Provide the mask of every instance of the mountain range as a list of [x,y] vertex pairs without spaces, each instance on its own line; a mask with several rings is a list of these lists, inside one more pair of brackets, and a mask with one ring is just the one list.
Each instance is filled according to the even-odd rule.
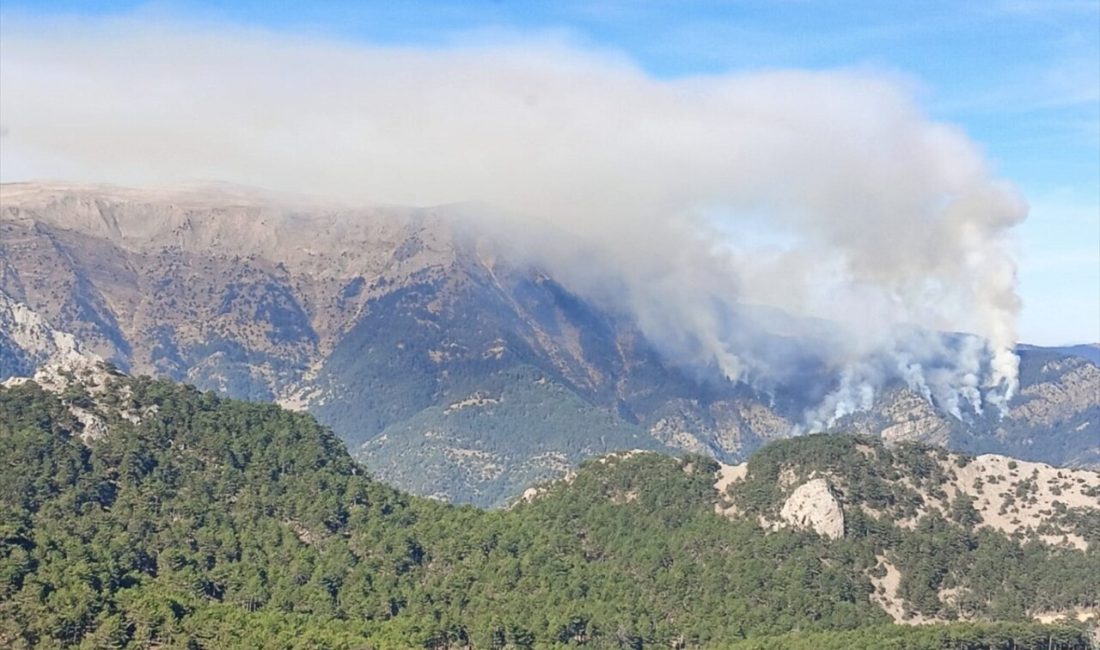
[[[310,413],[333,430],[377,477],[417,494],[487,506],[506,505],[532,483],[561,476],[586,458],[624,449],[699,453],[736,464],[770,441],[790,437],[829,388],[826,371],[810,353],[793,380],[765,390],[671,362],[630,316],[571,290],[565,282],[519,255],[461,212],[447,208],[350,207],[226,186],[209,186],[156,190],[62,184],[7,184],[0,188],[0,378],[29,374],[57,355],[83,354],[103,359],[125,372],[169,378],[236,398],[271,402]],[[1004,415],[992,409],[958,419],[898,382],[879,394],[873,407],[838,420],[832,427],[898,442],[928,442],[970,453],[997,453],[1064,467],[1100,468],[1100,348],[1090,345],[1062,348],[1019,346],[1021,390]],[[787,340],[776,334],[776,345],[811,351],[816,342]]]

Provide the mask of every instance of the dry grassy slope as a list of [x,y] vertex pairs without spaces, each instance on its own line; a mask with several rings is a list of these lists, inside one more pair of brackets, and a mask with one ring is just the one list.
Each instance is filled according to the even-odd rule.
[[[1084,549],[1088,543],[1059,515],[1065,511],[1079,509],[1100,512],[1100,471],[1069,469],[992,454],[969,457],[948,453],[939,461],[945,476],[945,480],[917,486],[903,476],[901,482],[921,499],[922,504],[914,514],[904,514],[899,511],[876,510],[846,498],[849,487],[841,476],[814,472],[814,478],[825,480],[844,508],[857,507],[874,517],[886,517],[903,528],[914,529],[924,517],[935,514],[950,518],[952,506],[960,494],[969,496],[980,519],[978,526],[986,526],[1010,535],[1018,534],[1028,539],[1037,539],[1049,544]],[[739,511],[726,495],[736,490],[747,474],[748,463],[736,465],[721,464],[714,487],[720,494],[715,511],[735,517]],[[789,497],[808,481],[798,479],[794,471],[780,475],[780,486]]]
[[[1080,513],[1100,513],[1100,471],[1064,469],[989,453],[972,458],[957,454],[942,454],[938,460],[943,479],[920,483],[905,475],[903,466],[894,466],[901,471],[900,484],[922,504],[913,512],[873,508],[853,497],[846,479],[836,473],[814,470],[807,475],[790,466],[781,471],[778,481],[784,500],[777,518],[758,516],[759,525],[769,529],[792,528],[811,530],[829,539],[844,536],[844,521],[856,511],[912,531],[930,516],[952,519],[953,507],[961,496],[971,499],[976,517],[974,526],[989,528],[1024,541],[1038,541],[1054,547],[1089,551],[1091,543],[1076,530],[1074,520]],[[877,556],[879,570],[868,575],[877,589],[872,598],[899,623],[916,624],[938,622],[934,619],[907,612],[898,588],[902,576],[888,552]],[[734,465],[720,464],[714,486],[717,493],[715,512],[733,518],[746,515],[737,505],[737,492],[746,485],[749,463]],[[1072,611],[1044,611],[1033,614],[1037,620],[1048,622],[1064,617],[1100,620],[1100,608],[1083,607]],[[951,603],[956,594],[946,589],[939,594],[940,601]],[[872,460],[876,454],[870,446],[860,446],[859,451]]]

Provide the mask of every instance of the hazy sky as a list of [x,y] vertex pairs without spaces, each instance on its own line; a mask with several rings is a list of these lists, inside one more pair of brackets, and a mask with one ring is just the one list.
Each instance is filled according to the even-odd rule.
[[[1100,1],[1050,1],[864,3],[764,2],[449,2],[284,3],[266,2],[204,3],[49,2],[33,3],[5,0],[0,22],[6,37],[61,23],[58,40],[79,32],[85,20],[116,16],[143,26],[213,26],[263,30],[301,41],[408,47],[419,52],[492,44],[512,49],[533,42],[562,48],[563,57],[578,49],[638,70],[651,79],[672,81],[742,72],[853,69],[870,72],[907,88],[931,119],[956,125],[982,148],[995,176],[1014,182],[1031,206],[1029,218],[1017,228],[1020,291],[1023,303],[1018,335],[1024,341],[1049,344],[1100,340]],[[55,172],[42,159],[27,165],[9,155],[0,174],[6,182],[28,175],[64,176],[67,166],[58,160]],[[82,101],[79,93],[59,101]]]

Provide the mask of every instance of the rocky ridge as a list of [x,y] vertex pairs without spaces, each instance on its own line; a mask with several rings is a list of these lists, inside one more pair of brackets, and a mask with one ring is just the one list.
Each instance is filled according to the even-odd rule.
[[[0,382],[0,386],[11,387],[32,381],[45,390],[58,394],[70,413],[80,425],[80,439],[86,443],[103,437],[110,432],[105,419],[95,404],[95,399],[107,393],[113,377],[118,373],[95,355],[81,351],[70,335],[52,331],[52,339],[61,344],[54,347],[51,355],[36,368],[32,376],[10,377]],[[130,413],[122,406],[117,406],[115,410],[121,415],[132,422],[140,421],[141,416]],[[46,326],[37,321],[39,329],[35,330],[40,334]]]
[[32,375],[39,368],[52,360],[67,358],[83,357],[76,340],[71,334],[55,330],[38,314],[22,303],[13,300],[0,292],[0,364],[6,376]]
[[[905,442],[891,448],[871,438],[830,434],[820,434],[766,445],[744,464],[706,466],[698,457],[679,460],[682,472],[691,475],[712,470],[714,512],[729,520],[747,522],[771,535],[787,532],[812,532],[829,548],[837,546],[850,550],[874,539],[875,553],[864,571],[873,588],[868,597],[899,624],[927,624],[967,618],[976,604],[951,574],[972,570],[965,559],[958,567],[934,569],[925,577],[921,567],[927,555],[944,553],[946,557],[1005,539],[1056,554],[1092,553],[1100,539],[1100,472],[1062,469],[997,455],[967,456],[932,447]],[[610,504],[627,505],[648,498],[646,480],[654,455],[637,451],[604,457],[559,480],[527,489],[519,503],[536,503],[567,492],[579,480],[592,490],[591,473],[602,474],[601,493]],[[1030,614],[1036,621],[1100,619],[1100,610],[1094,604],[1063,609],[1037,609]],[[926,538],[915,547],[897,543],[909,534]],[[943,548],[929,542],[938,537],[945,540]],[[934,588],[922,598],[917,597],[928,584]]]
[[[941,450],[937,452],[936,467],[929,480],[919,485],[902,473],[896,476],[901,492],[890,500],[893,505],[875,506],[851,498],[853,487],[849,478],[839,473],[815,469],[805,476],[797,474],[793,466],[780,473],[776,485],[785,497],[776,517],[761,516],[760,525],[774,529],[789,527],[813,531],[833,540],[844,536],[845,508],[858,507],[861,513],[878,518],[886,517],[907,529],[917,528],[927,517],[969,517],[979,527],[985,526],[1012,536],[1021,536],[1068,548],[1088,549],[1089,543],[1075,528],[1073,512],[1100,512],[1100,471],[1068,469],[991,454],[970,457]],[[733,466],[720,464],[714,485],[719,497],[715,505],[715,511],[732,518],[746,513],[731,496],[744,487],[749,475],[749,463]],[[864,454],[875,453],[869,447],[862,447]]]
[[[856,537],[891,527],[899,531],[937,531],[949,522],[974,529],[979,534],[1001,534],[1024,543],[1042,544],[1066,552],[1095,552],[1100,514],[1100,472],[1065,469],[989,453],[974,457],[904,442],[891,450],[867,438],[834,438],[813,436],[807,440],[778,443],[759,452],[747,464],[719,466],[715,474],[716,512],[731,519],[751,518],[764,529],[775,531],[787,529],[811,531],[828,540]],[[876,588],[871,598],[900,623],[915,624],[942,621],[940,616],[924,615],[907,604],[917,583],[905,581],[901,567],[908,560],[896,550],[879,552],[867,575]],[[965,610],[967,595],[938,578],[931,609]],[[1035,611],[1036,620],[1100,618],[1100,610],[1093,606],[1062,611]],[[978,544],[976,536],[967,543]]]

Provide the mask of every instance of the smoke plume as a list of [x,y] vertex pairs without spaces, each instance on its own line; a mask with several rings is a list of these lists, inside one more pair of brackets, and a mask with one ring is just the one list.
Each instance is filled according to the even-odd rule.
[[[429,205],[471,202],[491,207],[491,222],[576,290],[629,312],[669,357],[687,365],[714,366],[729,378],[765,384],[793,373],[775,340],[815,340],[838,378],[835,389],[807,419],[818,426],[868,405],[886,382],[900,379],[956,416],[1010,399],[1017,383],[1014,322],[1018,310],[1011,233],[1027,212],[1023,199],[992,173],[979,150],[961,131],[924,115],[906,79],[878,70],[773,71],[656,79],[620,55],[555,41],[439,48],[380,47],[221,27],[169,26],[126,20],[73,25],[4,20],[0,107],[6,134],[0,160],[4,181],[46,177],[134,184],[170,184],[200,177],[362,202]],[[969,332],[969,337],[946,337],[935,332]]]

